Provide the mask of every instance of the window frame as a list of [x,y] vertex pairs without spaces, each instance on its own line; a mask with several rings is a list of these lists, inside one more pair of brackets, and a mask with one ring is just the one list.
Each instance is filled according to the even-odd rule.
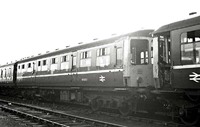
[[[123,65],[123,48],[121,47],[116,47],[116,65]],[[120,55],[120,53],[121,53],[121,54]],[[120,62],[119,63],[119,61],[120,61]]]
[[69,60],[69,55],[65,55],[61,56],[61,63],[68,62]]
[[45,59],[43,60],[42,61],[42,66],[47,66],[47,60]]
[[31,68],[31,63],[28,63],[28,68]]
[[[180,34],[180,61],[182,65],[191,65],[200,64],[200,51],[199,53],[197,49],[198,48],[200,48],[200,29],[195,29],[197,30],[187,31]],[[186,50],[190,51],[189,50],[189,48],[191,48],[191,52],[187,52]],[[199,57],[197,57],[198,55]],[[198,46],[199,44],[199,47]],[[187,56],[188,55],[190,56]]]
[[72,54],[72,56],[71,54],[72,59],[71,63],[72,62],[71,68],[72,70],[77,68],[77,54]]
[[97,51],[97,57],[102,57],[103,56],[110,55],[110,47],[101,47],[103,48],[98,48]]
[[37,66],[40,67],[41,65],[41,61],[37,61]]
[[57,58],[55,57],[53,58],[51,58],[51,64],[57,64],[57,60],[56,62]]
[[22,70],[25,69],[25,64],[22,64]]
[[87,59],[91,58],[91,51],[84,51],[80,53],[81,57],[80,56],[81,61],[83,59]]

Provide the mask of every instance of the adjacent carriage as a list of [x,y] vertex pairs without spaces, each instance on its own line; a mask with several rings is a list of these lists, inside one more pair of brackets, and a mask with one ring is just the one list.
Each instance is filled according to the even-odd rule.
[[0,86],[3,87],[13,87],[15,85],[16,81],[16,70],[17,72],[16,68],[17,69],[16,67],[17,63],[12,63],[8,64],[0,66]]
[[173,105],[179,107],[179,114],[183,122],[187,124],[191,125],[195,123],[199,120],[199,114],[198,114],[200,107],[199,108],[200,100],[200,74],[200,49],[200,16],[180,21],[163,26],[154,32],[154,78],[156,82],[156,86],[162,90],[158,91],[166,96],[165,97],[172,102]]

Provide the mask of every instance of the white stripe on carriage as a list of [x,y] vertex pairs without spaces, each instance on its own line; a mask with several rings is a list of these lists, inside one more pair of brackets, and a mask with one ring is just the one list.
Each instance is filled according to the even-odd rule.
[[72,75],[81,74],[79,75],[84,74],[89,74],[100,73],[115,72],[119,72],[124,70],[122,69],[111,69],[107,70],[102,70],[92,71],[78,72],[73,72],[65,73],[53,74],[39,75],[24,76],[17,77],[17,79],[27,78],[42,77],[48,77],[59,76],[68,75]]
[[196,64],[194,65],[183,65],[177,66],[173,66],[173,69],[185,69],[196,68],[200,68],[200,64]]

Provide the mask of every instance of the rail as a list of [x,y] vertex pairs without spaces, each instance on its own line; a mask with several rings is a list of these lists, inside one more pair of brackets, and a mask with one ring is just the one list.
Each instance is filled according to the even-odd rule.
[[88,127],[93,127],[97,126],[108,127],[125,127],[125,126],[107,122],[93,119],[82,117],[70,114],[64,113],[59,111],[55,111],[39,107],[17,103],[9,102],[11,101],[0,100],[0,102],[6,103],[11,105],[0,105],[0,108],[5,111],[30,120],[36,121],[41,124],[56,126],[61,127],[71,127],[76,125],[76,127],[83,127],[81,126]]

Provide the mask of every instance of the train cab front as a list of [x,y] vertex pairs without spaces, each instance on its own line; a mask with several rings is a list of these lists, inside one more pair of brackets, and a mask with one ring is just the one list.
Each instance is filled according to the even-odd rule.
[[156,103],[156,99],[150,91],[155,89],[154,85],[153,74],[153,61],[152,54],[153,56],[152,39],[150,31],[148,34],[139,36],[131,36],[125,44],[124,47],[125,48],[124,53],[124,66],[125,64],[124,71],[124,77],[125,83],[130,89],[131,87],[133,97],[131,99],[134,106],[134,112],[137,112],[144,111],[149,114],[157,112],[159,106],[161,108],[160,103]]
[[125,70],[124,76],[125,78],[125,83],[129,85],[126,85],[132,87],[137,88],[144,88],[148,86],[152,86],[153,84],[153,76],[152,67],[153,69],[152,62],[152,56],[152,38],[150,37],[130,37],[126,52],[128,57],[126,61],[125,60],[127,67]]

